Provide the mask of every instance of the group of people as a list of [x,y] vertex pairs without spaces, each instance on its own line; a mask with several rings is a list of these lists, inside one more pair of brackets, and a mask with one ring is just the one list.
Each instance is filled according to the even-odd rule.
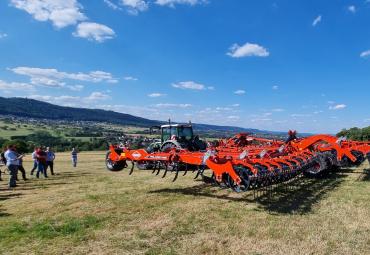
[[[16,145],[10,144],[12,145],[7,146],[1,154],[1,160],[6,167],[8,168],[10,176],[9,183],[10,188],[16,187],[16,183],[18,180],[18,171],[21,172],[23,180],[27,180],[26,172],[23,166],[23,159],[25,155],[18,152]],[[32,154],[32,158],[34,163],[30,174],[33,175],[35,170],[37,170],[36,177],[39,178],[41,173],[46,178],[48,177],[47,172],[48,168],[50,168],[50,173],[54,176],[54,166],[55,154],[50,147],[36,147]],[[1,179],[1,170],[0,172],[0,181]]]
[[[10,175],[9,184],[9,188],[17,187],[16,183],[18,180],[18,171],[21,172],[23,180],[27,180],[26,176],[26,172],[23,166],[23,159],[25,155],[18,152],[16,146],[12,144],[6,147],[1,154],[1,161],[8,169]],[[49,147],[36,147],[32,153],[33,167],[31,170],[30,175],[34,175],[35,170],[36,172],[36,178],[40,178],[40,173],[46,178],[48,178],[48,169],[50,169],[51,175],[54,175],[54,161],[56,157],[54,151]],[[77,167],[77,157],[78,153],[77,149],[73,148],[71,153],[72,165],[73,167]],[[0,171],[0,181],[2,180],[1,177],[1,168]]]

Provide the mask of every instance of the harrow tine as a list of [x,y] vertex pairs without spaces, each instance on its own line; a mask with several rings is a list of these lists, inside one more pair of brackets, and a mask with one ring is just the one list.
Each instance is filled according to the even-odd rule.
[[154,168],[153,166],[152,174],[154,174],[156,170],[156,163],[154,163]]
[[166,162],[165,166],[165,170],[163,176],[162,174],[162,178],[166,178],[165,177],[168,171],[168,165]]
[[198,166],[198,171],[195,177],[193,178],[196,179],[200,176],[198,175],[202,175],[204,171],[205,166]]
[[135,163],[133,160],[131,163],[132,164],[131,168],[129,172],[129,175],[132,175],[134,169]]
[[179,172],[179,167],[180,166],[176,165],[176,171],[175,176],[172,181],[173,182],[175,182],[177,180]]
[[186,163],[185,167],[185,171],[183,175],[184,176],[187,174],[188,170],[188,165]]
[[159,161],[158,166],[158,170],[156,174],[156,176],[159,175],[161,168],[161,164]]

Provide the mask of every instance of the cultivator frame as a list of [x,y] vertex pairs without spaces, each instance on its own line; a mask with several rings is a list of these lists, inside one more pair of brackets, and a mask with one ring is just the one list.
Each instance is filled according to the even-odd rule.
[[[133,173],[135,166],[143,170],[150,170],[157,175],[163,170],[163,179],[169,171],[175,173],[173,180],[174,182],[182,171],[184,176],[189,171],[197,172],[195,178],[201,177],[208,180],[205,175],[205,171],[209,169],[213,173],[211,177],[214,183],[230,188],[237,192],[260,188],[287,181],[301,174],[308,177],[314,177],[321,176],[335,169],[359,165],[367,158],[370,162],[370,142],[361,142],[349,141],[329,135],[316,135],[305,138],[291,139],[286,142],[275,140],[259,138],[241,132],[228,140],[222,139],[209,146],[206,151],[191,151],[184,149],[174,148],[167,152],[148,152],[144,149],[132,150],[128,148],[111,145],[106,157],[107,169],[114,171],[119,171],[125,168],[130,168],[129,175]],[[131,161],[131,167],[126,163]]]

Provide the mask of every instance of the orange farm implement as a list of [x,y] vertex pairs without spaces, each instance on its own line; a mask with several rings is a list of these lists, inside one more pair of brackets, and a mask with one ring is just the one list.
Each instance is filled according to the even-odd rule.
[[212,176],[212,182],[230,188],[237,192],[263,187],[287,181],[299,175],[310,177],[322,176],[333,170],[340,170],[340,168],[360,165],[367,158],[370,162],[370,142],[361,142],[349,141],[329,135],[317,135],[297,139],[294,134],[290,133],[291,138],[287,142],[282,141],[258,138],[247,134],[239,134],[229,139],[220,140],[208,146],[206,150],[193,151],[188,149],[178,148],[172,148],[168,150],[149,151],[144,149],[131,150],[124,146],[111,145],[106,157],[106,167],[112,171],[119,171],[128,168],[130,176],[136,167],[142,170],[148,170],[157,175],[162,172],[162,179],[170,172],[174,173],[173,182],[177,179],[180,173],[185,176],[188,171],[196,172],[195,178],[204,177],[207,170]]

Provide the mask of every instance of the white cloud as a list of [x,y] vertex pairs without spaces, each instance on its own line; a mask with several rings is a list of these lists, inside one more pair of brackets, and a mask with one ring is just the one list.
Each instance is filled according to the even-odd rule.
[[193,106],[190,104],[180,104],[164,103],[161,103],[154,105],[155,107],[162,108],[188,108]]
[[98,83],[99,82],[117,83],[119,81],[113,77],[111,73],[106,72],[102,71],[92,71],[88,73],[84,73],[80,72],[76,73],[72,73],[62,72],[52,68],[45,68],[23,67],[17,67],[15,68],[8,68],[13,72],[20,75],[24,75],[30,77],[30,83],[37,85],[43,85],[55,87],[58,86],[60,87],[66,85],[62,81],[66,79]]
[[312,24],[313,27],[317,26],[322,20],[322,16],[320,14],[319,16],[315,18]]
[[114,10],[121,10],[121,8],[117,5],[111,1],[109,0],[104,0],[104,3],[109,7]]
[[348,11],[352,13],[356,13],[357,9],[356,8],[354,5],[350,5],[349,7],[348,5]]
[[79,91],[83,90],[84,86],[82,85],[69,85],[66,87],[73,91]]
[[[57,28],[63,28],[72,25],[77,25],[77,30],[72,34],[76,37],[79,37],[87,39],[91,41],[103,42],[108,39],[111,39],[115,37],[115,33],[112,29],[105,25],[92,22],[81,22],[89,19],[82,12],[83,6],[76,0],[10,0],[12,6],[25,11],[33,16],[33,18],[39,21],[50,21]],[[108,0],[104,2],[112,7],[114,4]]]
[[273,120],[269,118],[258,118],[256,119],[251,119],[251,122],[268,122]]
[[26,83],[12,82],[8,82],[1,80],[0,81],[0,90],[9,91],[13,90],[18,91],[28,91],[33,90],[35,89],[33,85]]
[[338,104],[330,106],[329,105],[329,109],[332,110],[339,110],[343,109],[347,107],[345,104]]
[[367,51],[362,52],[360,55],[361,58],[366,58],[370,56],[370,50],[365,50]]
[[107,100],[111,98],[110,96],[100,92],[93,92],[89,95],[84,97],[76,96],[65,95],[61,96],[39,95],[32,95],[27,97],[36,100],[48,102],[54,104],[65,106],[78,107],[92,108],[96,108],[96,102],[98,101],[102,101]]
[[294,118],[300,118],[313,116],[310,114],[291,114],[291,117]]
[[239,104],[233,104],[230,106],[235,107],[239,107],[241,105]]
[[231,111],[232,109],[233,108],[227,107],[216,107],[216,111]]
[[77,25],[76,31],[72,34],[76,37],[84,38],[92,41],[96,41],[100,43],[106,41],[104,40],[112,39],[115,37],[115,33],[112,29],[105,25],[92,22],[83,22]]
[[275,108],[270,111],[277,112],[281,112],[286,111],[284,109],[280,108]]
[[235,93],[233,94],[239,95],[243,95],[247,92],[244,90],[237,90],[233,92]]
[[240,120],[240,117],[238,116],[228,116],[227,119],[235,121],[238,120]]
[[34,77],[30,80],[32,84],[38,85],[42,85],[48,87],[64,87],[65,85],[65,83],[63,82],[45,77]]
[[147,10],[149,6],[147,2],[143,0],[122,0],[120,1],[121,5],[122,5],[128,8],[128,12],[131,14],[136,15],[140,12],[146,11]]
[[268,50],[257,44],[247,43],[239,47],[239,45],[238,44],[234,44],[231,46],[227,55],[230,56],[234,58],[249,57],[253,56],[262,57],[268,57],[270,53],[269,54]]
[[275,85],[273,86],[272,87],[273,90],[278,90],[280,88],[276,85]]
[[193,6],[198,4],[207,3],[207,1],[205,0],[156,0],[155,3],[156,4],[162,6],[168,6],[173,8],[176,4],[185,4]]
[[5,33],[0,33],[0,39],[6,38],[8,35]]
[[123,78],[125,79],[123,80],[132,81],[136,81],[139,79],[131,76],[127,76]]
[[81,102],[81,98],[77,96],[67,96],[69,95],[62,96],[58,96],[40,95],[32,95],[27,97],[36,100],[59,104],[66,106],[73,106],[80,102]]
[[12,5],[17,8],[25,11],[33,16],[33,18],[39,21],[48,21],[52,22],[54,26],[58,28],[62,28],[70,25],[74,25],[81,21],[86,20],[86,16],[81,12],[82,6],[75,0],[11,0]]
[[[205,85],[198,83],[197,83],[193,81],[183,81],[185,82],[174,83],[173,82],[172,87],[182,89],[199,90],[201,90],[210,89],[210,87],[206,87]],[[215,89],[212,87],[211,87],[211,90]]]
[[152,94],[148,94],[148,97],[154,98],[166,96],[166,94],[158,93],[150,93]]
[[92,92],[89,96],[84,98],[84,99],[89,100],[95,101],[96,100],[104,100],[112,98],[108,95],[101,92]]

